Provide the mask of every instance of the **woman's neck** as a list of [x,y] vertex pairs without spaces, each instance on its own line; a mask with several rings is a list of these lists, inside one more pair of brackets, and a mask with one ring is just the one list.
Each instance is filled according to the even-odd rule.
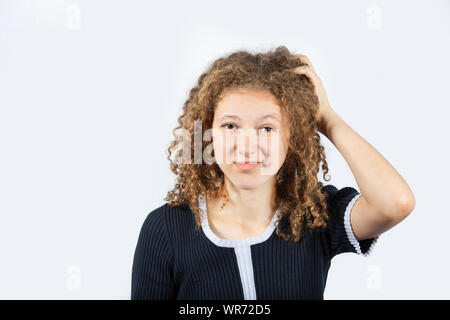
[[[275,178],[268,181],[264,184],[255,189],[247,190],[238,188],[225,178],[221,192],[224,196],[214,199],[208,199],[210,208],[220,219],[224,219],[232,221],[242,226],[266,225],[272,218],[280,203],[276,196],[276,182]],[[225,206],[220,210],[224,202]]]

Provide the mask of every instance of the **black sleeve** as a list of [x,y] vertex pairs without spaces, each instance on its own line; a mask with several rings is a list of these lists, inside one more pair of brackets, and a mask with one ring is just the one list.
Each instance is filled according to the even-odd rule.
[[324,234],[326,248],[331,260],[337,254],[349,252],[360,254],[364,256],[369,256],[372,251],[374,246],[378,239],[378,236],[370,239],[358,240],[355,236],[352,229],[350,221],[351,210],[354,204],[361,194],[354,187],[346,187],[338,189],[333,185],[327,185],[322,188],[326,192],[328,208],[327,214],[328,212],[329,219]]
[[174,259],[173,251],[168,236],[164,216],[167,211],[163,205],[148,214],[141,228],[133,259],[131,289],[131,300],[145,300],[168,299],[174,299],[173,265]]

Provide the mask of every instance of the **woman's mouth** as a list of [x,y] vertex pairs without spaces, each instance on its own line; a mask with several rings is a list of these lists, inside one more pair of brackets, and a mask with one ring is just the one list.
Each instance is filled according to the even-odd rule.
[[261,163],[257,162],[243,162],[239,163],[235,162],[235,164],[240,170],[245,171],[250,170],[256,167]]

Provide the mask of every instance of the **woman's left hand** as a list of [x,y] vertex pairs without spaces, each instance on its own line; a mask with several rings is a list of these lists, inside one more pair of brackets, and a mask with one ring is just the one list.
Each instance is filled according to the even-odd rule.
[[314,87],[314,91],[318,98],[319,102],[318,131],[325,135],[327,124],[328,118],[336,114],[334,110],[330,106],[324,87],[321,80],[314,70],[310,61],[307,56],[300,54],[295,55],[298,56],[302,62],[307,64],[306,66],[302,66],[294,68],[293,71],[299,74],[304,74],[309,78],[312,83]]

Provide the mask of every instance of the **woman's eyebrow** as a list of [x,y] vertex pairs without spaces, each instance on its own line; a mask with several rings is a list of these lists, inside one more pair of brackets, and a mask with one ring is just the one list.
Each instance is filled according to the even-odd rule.
[[[271,118],[279,122],[280,122],[279,118],[278,118],[277,114],[271,113],[273,114],[267,114],[259,118],[258,120],[262,120],[264,119]],[[236,119],[241,120],[241,118],[239,116],[235,115],[222,115],[218,120],[220,121],[225,119],[228,118]]]

